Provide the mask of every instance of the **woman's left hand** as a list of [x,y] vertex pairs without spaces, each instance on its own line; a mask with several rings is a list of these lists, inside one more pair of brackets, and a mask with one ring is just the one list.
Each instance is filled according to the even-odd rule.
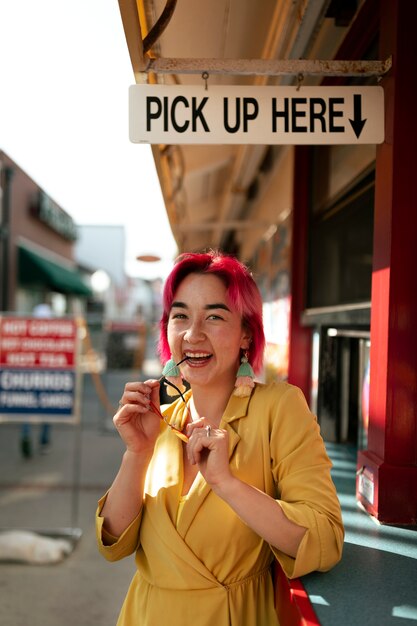
[[189,439],[186,450],[189,462],[193,465],[197,464],[200,472],[204,477],[207,483],[214,489],[232,477],[229,466],[229,457],[228,453],[229,445],[229,440],[227,431],[222,429],[213,428],[205,418],[202,418],[188,425],[187,432]]

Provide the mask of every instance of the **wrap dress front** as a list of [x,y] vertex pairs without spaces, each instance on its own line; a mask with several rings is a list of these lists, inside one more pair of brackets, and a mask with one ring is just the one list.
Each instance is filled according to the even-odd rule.
[[[160,626],[166,623],[175,626],[274,626],[278,624],[274,602],[274,592],[270,571],[273,560],[278,559],[287,577],[297,577],[314,570],[327,571],[341,558],[343,531],[339,502],[330,475],[330,464],[316,421],[299,389],[285,383],[257,384],[249,399],[231,396],[219,426],[229,432],[229,461],[232,473],[241,480],[254,486],[273,497],[289,519],[307,529],[295,559],[288,556],[268,544],[245,524],[227,504],[211,490],[201,474],[197,475],[188,495],[179,510],[183,476],[182,443],[163,422],[147,475],[142,511],[119,538],[113,537],[105,531],[100,514],[106,495],[100,500],[96,518],[99,550],[106,559],[114,561],[136,552],[137,571],[131,583],[118,620],[118,626]],[[179,400],[163,410],[171,423],[181,427],[186,419],[185,405]]]

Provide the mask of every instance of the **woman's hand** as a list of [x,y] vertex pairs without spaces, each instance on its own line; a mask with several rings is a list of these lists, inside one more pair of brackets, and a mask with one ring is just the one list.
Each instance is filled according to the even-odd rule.
[[205,418],[202,418],[188,425],[187,432],[189,439],[186,450],[189,462],[193,465],[197,464],[200,472],[204,477],[206,481],[214,490],[233,478],[229,466],[228,444],[229,440],[227,431],[222,429],[213,428]]
[[119,404],[119,409],[113,418],[113,422],[126,446],[127,450],[135,454],[153,450],[155,442],[160,430],[160,418],[150,408],[151,401],[159,408],[159,380],[148,380],[144,382],[130,382],[125,385],[124,392]]

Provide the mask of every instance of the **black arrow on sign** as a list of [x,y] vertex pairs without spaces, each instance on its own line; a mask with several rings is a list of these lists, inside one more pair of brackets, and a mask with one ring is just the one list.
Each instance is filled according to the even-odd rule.
[[359,138],[360,135],[367,120],[362,118],[362,96],[359,94],[353,94],[353,101],[354,119],[349,119],[349,120],[357,138]]

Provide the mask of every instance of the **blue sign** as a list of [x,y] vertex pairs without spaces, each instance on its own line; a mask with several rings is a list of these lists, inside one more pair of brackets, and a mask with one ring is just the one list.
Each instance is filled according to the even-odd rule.
[[14,414],[47,415],[68,416],[73,414],[75,401],[75,374],[74,370],[5,368],[0,370],[0,413]]

